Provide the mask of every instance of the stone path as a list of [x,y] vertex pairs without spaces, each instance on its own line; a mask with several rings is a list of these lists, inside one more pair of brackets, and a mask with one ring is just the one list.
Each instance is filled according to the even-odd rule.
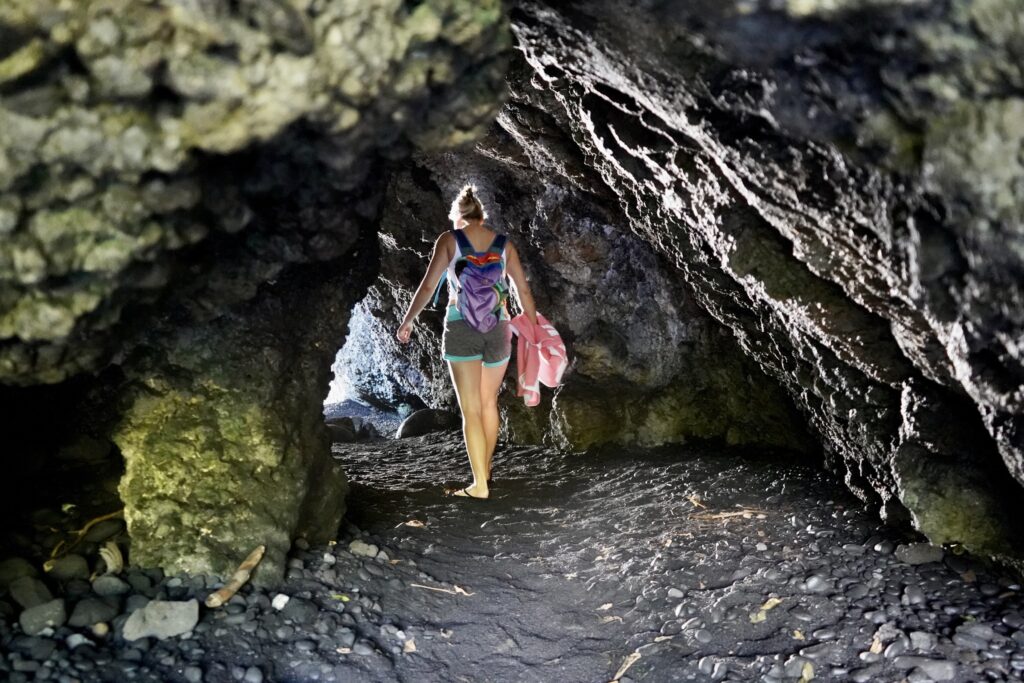
[[462,485],[467,470],[458,434],[334,446],[353,482],[348,519],[334,547],[295,547],[286,583],[274,592],[246,589],[221,610],[201,610],[199,620],[184,636],[126,642],[121,638],[129,612],[155,598],[179,601],[204,598],[216,584],[201,577],[163,577],[157,572],[128,571],[124,594],[100,596],[87,584],[62,597],[70,614],[86,600],[105,601],[111,634],[68,624],[30,636],[23,633],[9,599],[0,598],[0,680],[223,682],[387,681],[608,682],[631,661],[620,681],[1017,681],[1024,666],[1024,610],[1016,580],[971,559],[919,545],[870,519],[839,484],[813,467],[741,454],[685,447],[574,456],[537,448],[508,448],[496,455],[494,497],[486,501],[444,497],[441,485]]

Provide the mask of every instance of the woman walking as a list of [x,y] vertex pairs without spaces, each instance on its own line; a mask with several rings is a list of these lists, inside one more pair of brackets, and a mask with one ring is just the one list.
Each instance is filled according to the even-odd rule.
[[497,396],[510,358],[512,333],[506,303],[509,277],[525,314],[532,324],[537,325],[536,309],[516,248],[508,239],[485,224],[486,213],[472,185],[466,185],[453,202],[450,214],[454,227],[440,234],[436,240],[430,262],[397,332],[398,341],[408,343],[414,322],[443,276],[447,275],[449,296],[442,341],[443,357],[448,363],[463,419],[463,433],[474,481],[453,495],[487,499],[489,492],[488,484],[499,427]]

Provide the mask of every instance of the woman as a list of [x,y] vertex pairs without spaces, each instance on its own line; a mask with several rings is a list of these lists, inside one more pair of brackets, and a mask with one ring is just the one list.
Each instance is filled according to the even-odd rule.
[[[497,325],[488,332],[480,332],[463,319],[456,305],[458,286],[457,264],[468,254],[462,253],[467,243],[477,255],[496,250],[499,235],[484,223],[486,215],[472,185],[466,185],[453,202],[450,214],[455,229],[441,233],[435,242],[433,253],[425,274],[416,291],[397,333],[399,342],[406,343],[410,340],[414,320],[425,306],[442,277],[447,273],[450,298],[446,313],[442,345],[444,358],[448,363],[463,419],[464,438],[473,476],[473,483],[453,494],[457,496],[488,498],[488,483],[499,427],[497,397],[508,363],[511,350],[511,332],[507,308],[502,301]],[[506,239],[500,251],[501,277],[509,276],[524,312],[533,324],[537,322],[535,305],[517,252],[513,244]],[[467,240],[461,249],[454,230],[460,230]]]

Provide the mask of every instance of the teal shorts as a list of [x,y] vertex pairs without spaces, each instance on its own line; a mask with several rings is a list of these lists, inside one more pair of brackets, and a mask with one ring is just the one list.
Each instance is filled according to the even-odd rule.
[[497,325],[490,332],[482,333],[474,329],[463,319],[454,306],[449,306],[445,321],[442,343],[443,358],[448,361],[455,362],[481,360],[486,367],[496,367],[507,363],[510,357],[512,332],[506,316],[502,316]]

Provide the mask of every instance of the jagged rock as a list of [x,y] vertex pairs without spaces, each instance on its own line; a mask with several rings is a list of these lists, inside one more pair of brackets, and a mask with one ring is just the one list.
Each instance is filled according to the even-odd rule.
[[199,606],[196,599],[183,602],[174,602],[153,600],[144,607],[133,611],[123,626],[123,635],[126,640],[131,641],[147,637],[154,637],[161,640],[189,633],[198,624]]
[[326,541],[342,515],[347,482],[329,456],[327,430],[315,418],[332,357],[345,339],[348,312],[370,284],[377,262],[372,236],[382,183],[376,168],[415,149],[446,149],[478,137],[499,108],[509,35],[499,0],[454,8],[447,0],[346,2],[339,0],[296,6],[276,2],[273,10],[249,3],[217,9],[214,3],[185,3],[173,11],[117,0],[99,12],[94,1],[53,7],[21,2],[0,6],[0,25],[13,41],[0,61],[0,235],[0,384],[53,383],[104,367],[106,372],[73,407],[104,405],[89,437],[69,436],[64,458],[96,460],[119,450],[127,466],[120,488],[134,563],[226,576],[256,544],[268,548],[253,580],[269,583],[282,577],[286,551],[295,535]]
[[[817,19],[810,24],[762,8],[740,12],[733,2],[702,10],[664,2],[637,13],[605,1],[553,8],[546,3],[523,1],[513,28],[531,73],[512,82],[512,102],[538,111],[564,134],[533,139],[514,110],[499,119],[533,167],[583,185],[596,172],[599,192],[628,215],[631,229],[676,266],[702,308],[731,329],[741,348],[788,391],[826,448],[826,462],[843,475],[851,489],[892,521],[910,520],[935,543],[960,542],[980,552],[1021,557],[1020,522],[1007,515],[1004,501],[1019,497],[1019,434],[1021,358],[1013,339],[1024,326],[1023,257],[994,244],[1019,240],[1020,206],[1005,201],[1021,174],[1019,160],[1008,160],[1000,126],[1016,141],[1016,125],[1005,123],[1018,99],[975,105],[979,93],[1012,81],[1005,35],[974,31],[968,3],[953,3],[927,16],[901,8],[862,14],[855,33],[844,31],[842,13],[811,2],[799,7]],[[683,27],[673,48],[650,38],[670,27]],[[589,173],[580,174],[566,158],[582,159]],[[992,16],[1007,16],[1008,6],[994,2]]]
[[394,437],[400,439],[418,436],[431,432],[455,428],[460,424],[457,416],[453,412],[426,408],[414,412],[404,419]]

